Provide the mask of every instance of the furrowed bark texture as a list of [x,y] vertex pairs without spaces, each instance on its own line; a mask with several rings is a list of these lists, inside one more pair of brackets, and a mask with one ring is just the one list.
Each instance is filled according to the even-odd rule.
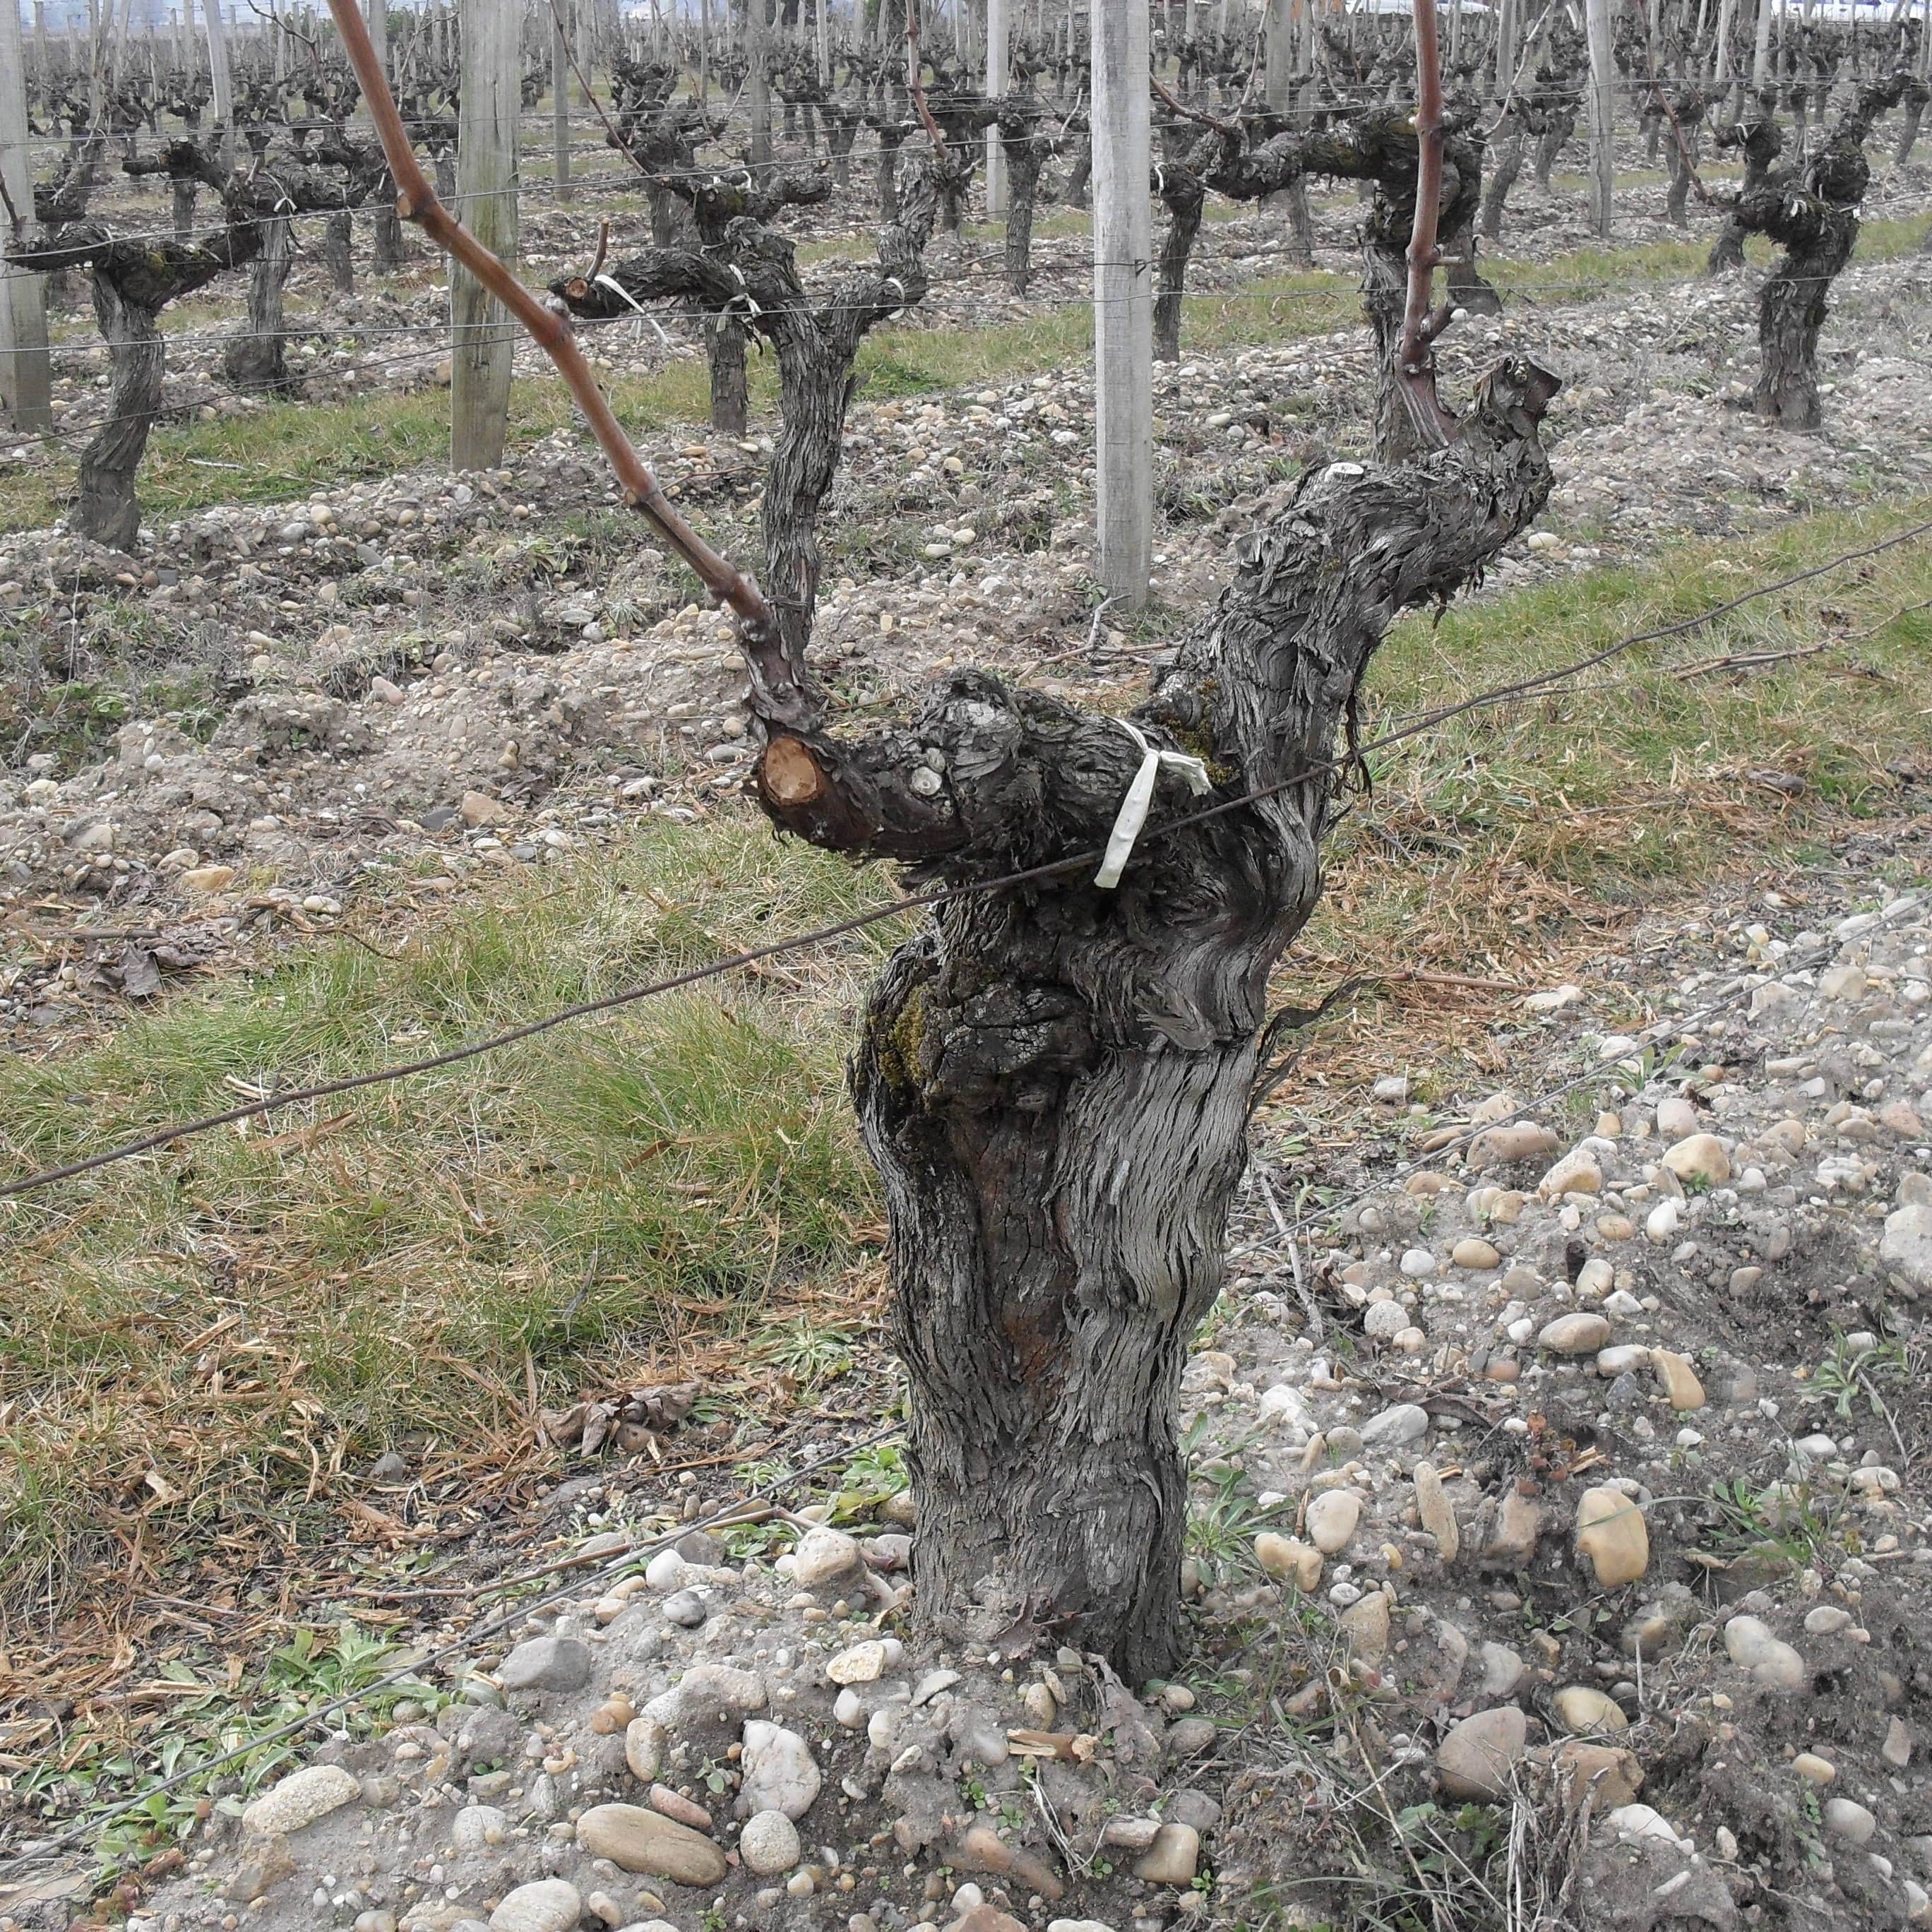
[[1055,149],[1052,137],[1040,125],[1037,104],[1029,97],[1015,97],[1000,102],[1000,139],[1006,176],[1007,210],[1004,249],[1004,268],[1007,287],[1014,296],[1025,296],[1030,275],[1030,246],[1040,184],[1044,167]]
[[1204,218],[1206,185],[1188,162],[1170,160],[1156,169],[1155,190],[1167,212],[1168,220],[1158,254],[1153,327],[1154,360],[1178,362],[1187,266]]
[[352,217],[346,209],[332,213],[324,226],[319,253],[337,293],[352,296],[356,288],[353,254]]
[[[1048,882],[950,903],[893,957],[870,998],[850,1075],[866,1139],[883,1176],[892,1228],[892,1334],[914,1390],[910,1455],[921,1504],[914,1552],[919,1617],[942,1636],[990,1638],[1022,1614],[1104,1655],[1132,1682],[1166,1672],[1179,1653],[1179,1573],[1186,1510],[1175,1400],[1189,1338],[1220,1288],[1227,1208],[1246,1160],[1246,1123],[1270,970],[1313,909],[1336,778],[1325,766],[1372,652],[1400,609],[1454,592],[1532,519],[1551,483],[1535,428],[1556,380],[1522,362],[1492,375],[1454,444],[1396,467],[1312,473],[1279,518],[1239,545],[1236,578],[1134,716],[1152,740],[1202,756],[1220,799],[1276,786],[1274,795],[1162,836],[1158,827],[1202,802],[1163,776],[1152,820],[1118,891],[1098,890],[1085,866]],[[756,776],[761,802],[778,825],[836,850],[911,860],[916,878],[966,884],[1102,844],[1142,754],[1118,722],[965,670],[930,690],[908,725],[854,740],[815,729],[771,738]]]
[[224,370],[229,380],[244,390],[280,393],[290,387],[285,353],[284,293],[292,265],[292,235],[290,220],[278,214],[259,221],[259,244],[250,268],[246,320],[242,329],[224,350]]
[[1306,178],[1298,178],[1290,182],[1281,197],[1288,218],[1288,235],[1286,254],[1292,266],[1300,268],[1312,268],[1316,265],[1315,244],[1316,231]]
[[1454,231],[1444,230],[1441,242],[1448,296],[1452,304],[1473,314],[1494,316],[1502,314],[1504,304],[1496,290],[1482,276],[1476,266],[1475,197],[1472,195],[1460,197],[1460,224]]
[[377,208],[371,216],[372,260],[374,272],[385,278],[398,272],[404,259],[402,230],[399,216],[392,208]]
[[1574,130],[1578,116],[1578,108],[1574,104],[1566,104],[1552,110],[1546,128],[1536,142],[1532,163],[1532,177],[1538,188],[1547,193],[1552,166]]
[[1503,215],[1507,197],[1522,170],[1526,138],[1522,123],[1512,114],[1507,123],[1483,196],[1480,231],[1482,239],[1492,242],[1501,239]]
[[858,116],[842,109],[836,118],[829,120],[826,134],[826,148],[830,157],[835,188],[842,190],[849,187],[850,176],[850,157],[860,123]]
[[1672,99],[1678,124],[1666,145],[1666,153],[1669,178],[1666,202],[1668,218],[1676,226],[1686,226],[1688,198],[1692,188],[1692,172],[1696,158],[1696,128],[1704,116],[1705,104],[1702,93],[1693,88],[1680,91]]
[[[1916,78],[1906,85],[1903,94],[1904,110],[1893,159],[1894,166],[1903,166],[1909,160],[1919,134],[1925,106],[1932,99],[1932,89]],[[1925,31],[1932,32],[1932,23],[1929,23]]]
[[1742,204],[1739,217],[1746,230],[1766,233],[1784,244],[1786,251],[1760,294],[1760,338],[1762,364],[1754,400],[1756,414],[1793,429],[1814,430],[1821,421],[1816,357],[1818,338],[1828,312],[1830,282],[1850,260],[1858,225],[1853,210],[1834,208],[1816,198],[1772,189],[1759,197],[1770,207]]
[[880,222],[889,224],[897,220],[899,214],[898,177],[899,150],[909,130],[904,124],[882,119],[874,123],[877,136],[876,176]]
[[1080,132],[1079,142],[1063,191],[1063,198],[1070,206],[1084,208],[1089,205],[1093,156],[1090,136],[1084,128]]
[[1756,414],[1795,430],[1814,430],[1821,421],[1816,357],[1818,338],[1827,314],[1831,283],[1851,259],[1858,230],[1858,206],[1870,183],[1870,170],[1862,147],[1872,113],[1898,96],[1883,86],[1866,89],[1858,106],[1844,116],[1825,147],[1808,164],[1802,183],[1782,178],[1736,200],[1732,214],[1742,232],[1764,233],[1785,250],[1760,296],[1760,373],[1754,398]]
[[748,384],[745,328],[736,314],[727,313],[706,317],[704,333],[710,392],[710,424],[715,431],[740,436],[746,434],[748,420]]
[[98,327],[109,351],[111,376],[110,418],[84,449],[78,466],[78,490],[70,522],[76,533],[117,550],[130,550],[140,530],[140,513],[134,487],[138,466],[161,403],[166,353],[158,326],[158,311],[128,301],[106,278],[94,276],[92,290]]
[[[1744,170],[1741,193],[1748,198],[1764,188],[1770,180],[1784,147],[1784,136],[1768,104],[1751,121],[1714,130],[1714,143],[1720,149],[1736,146],[1744,158]],[[1734,212],[1727,212],[1708,260],[1708,272],[1714,274],[1742,269],[1745,265],[1745,231]]]

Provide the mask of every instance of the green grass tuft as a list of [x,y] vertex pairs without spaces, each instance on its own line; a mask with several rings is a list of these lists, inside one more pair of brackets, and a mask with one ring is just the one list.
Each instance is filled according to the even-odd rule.
[[[758,1327],[766,1300],[849,1265],[877,1209],[845,1096],[842,1065],[859,980],[887,943],[883,933],[850,940],[834,956],[650,1001],[474,1064],[202,1138],[0,1210],[11,1282],[0,1300],[0,1394],[15,1397],[0,1444],[8,1536],[0,1546],[0,1606],[12,1606],[112,1550],[117,1532],[182,1542],[266,1512],[318,1533],[333,1508],[311,1468],[434,1439],[471,1449],[526,1429],[525,1373],[559,1406],[674,1360],[694,1329],[710,1340]],[[651,820],[608,856],[511,879],[496,898],[424,928],[397,962],[344,943],[308,952],[258,982],[178,1001],[100,1046],[55,1064],[0,1066],[7,1167],[20,1172],[236,1103],[237,1089],[302,1085],[415,1057],[875,903],[886,882],[744,826],[689,830]]]

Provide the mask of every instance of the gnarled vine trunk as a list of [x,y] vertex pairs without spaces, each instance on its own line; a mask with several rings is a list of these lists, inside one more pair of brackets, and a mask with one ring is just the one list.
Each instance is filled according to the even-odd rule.
[[898,169],[899,150],[905,136],[902,126],[888,122],[878,127],[877,182],[880,222],[889,225],[898,218]]
[[1807,430],[1816,428],[1822,420],[1816,364],[1816,344],[1828,312],[1830,283],[1850,260],[1858,230],[1856,218],[1846,209],[1817,224],[1815,233],[1791,242],[1760,294],[1760,340],[1762,362],[1754,401],[1756,414],[1790,428]]
[[[852,1080],[867,1145],[884,1179],[894,1254],[892,1338],[916,1391],[910,1450],[920,1508],[914,1563],[922,1604],[985,1604],[998,1624],[1037,1604],[1074,1622],[1082,1647],[1101,1649],[1131,1682],[1166,1672],[1178,1657],[1186,1473],[1176,1443],[1175,1402],[1188,1340],[1220,1291],[1227,1208],[1246,1162],[1246,1122],[1265,965],[1296,925],[1271,902],[1313,902],[1312,847],[1283,862],[1241,865],[1225,849],[1189,884],[1188,898],[1212,916],[1192,937],[1169,930],[1166,957],[1122,958],[1120,928],[1132,915],[1096,891],[1054,892],[1024,910],[996,902],[949,916],[895,956],[870,1000]],[[1206,992],[1195,1024],[1215,1037],[1176,1050],[1133,1006],[1142,994],[1159,1004],[1177,984]],[[1100,974],[1118,973],[1114,986],[1084,985],[1077,956],[1091,950]],[[1094,770],[1094,818],[1110,802]]]
[[80,459],[78,495],[69,520],[76,532],[116,548],[128,549],[138,533],[140,517],[134,488],[137,470],[160,404],[165,349],[157,320],[164,306],[250,260],[260,244],[258,224],[234,223],[204,246],[186,246],[171,240],[120,239],[102,224],[76,225],[47,240],[10,250],[8,260],[16,266],[47,272],[87,266],[98,324],[110,357],[110,412]]
[[1203,220],[1206,186],[1190,165],[1169,160],[1160,170],[1160,197],[1168,213],[1168,220],[1156,262],[1156,295],[1153,317],[1153,356],[1157,362],[1178,362],[1187,266]]
[[746,338],[743,324],[734,313],[706,316],[704,336],[710,388],[710,424],[714,431],[742,436],[748,422],[748,390],[746,358]]
[[228,380],[244,390],[281,393],[290,387],[285,352],[284,293],[292,263],[292,233],[290,220],[278,214],[256,221],[260,244],[250,269],[246,320],[242,331],[230,340],[224,350],[224,368]]
[[[1894,166],[1904,166],[1909,160],[1919,134],[1925,107],[1932,98],[1932,88],[1915,80],[1907,88],[1903,96],[1903,112],[1894,158]],[[1925,31],[1932,32],[1932,22],[1928,22]]]
[[860,124],[857,116],[841,110],[836,116],[828,115],[826,139],[835,187],[841,190],[850,186],[850,158]]
[[[1546,500],[1551,478],[1534,433],[1555,379],[1522,362],[1498,371],[1456,443],[1395,469],[1312,473],[1277,520],[1244,540],[1235,578],[1134,716],[1155,742],[1204,754],[1219,799],[1268,794],[1198,824],[1172,824],[1199,802],[1178,779],[1162,781],[1153,820],[1116,891],[1099,888],[1086,866],[1029,888],[956,901],[894,956],[869,1000],[851,1076],[864,1136],[882,1174],[892,1232],[892,1334],[914,1392],[909,1454],[920,1504],[913,1556],[920,1618],[944,1637],[990,1640],[1016,1617],[1057,1626],[1135,1682],[1170,1670],[1177,1658],[1186,1474],[1177,1442],[1176,1392],[1190,1336],[1222,1286],[1226,1211],[1246,1160],[1246,1124],[1270,970],[1314,908],[1335,781],[1328,761],[1369,658],[1398,610],[1460,586],[1526,525]],[[1116,722],[965,670],[929,691],[905,728],[856,742],[815,730],[773,735],[758,772],[761,800],[778,824],[832,848],[914,860],[921,877],[964,884],[1102,843],[1142,753]]]
[[649,191],[649,208],[652,245],[662,249],[680,246],[683,223],[678,200],[669,183],[654,181]]
[[378,276],[390,276],[399,272],[404,259],[400,221],[393,207],[378,206],[371,218],[372,261],[374,271]]
[[1083,131],[1062,194],[1067,205],[1078,208],[1088,206],[1093,155],[1090,134]]
[[166,350],[158,326],[158,311],[127,298],[112,280],[98,274],[91,280],[98,326],[109,352],[111,376],[109,418],[84,449],[78,464],[78,494],[68,520],[74,532],[115,549],[130,550],[139,532],[141,518],[134,483],[149,435],[160,410]]
[[1040,178],[1052,146],[1048,138],[1029,128],[1010,134],[1001,128],[1001,149],[1006,170],[1007,208],[1004,242],[1004,270],[1007,288],[1014,296],[1024,297],[1028,292],[1030,275],[1030,248]]
[[1462,203],[1462,212],[1453,230],[1444,230],[1442,242],[1447,289],[1451,302],[1471,315],[1496,316],[1503,314],[1504,306],[1501,296],[1478,269],[1474,202],[1472,197]]
[[[783,424],[764,492],[764,572],[772,616],[744,633],[762,746],[752,782],[775,824],[826,849],[909,864],[918,879],[970,887],[1036,865],[1066,866],[1026,886],[960,897],[894,956],[869,1001],[851,1074],[864,1135],[882,1173],[892,1234],[893,1334],[912,1384],[916,1614],[928,1630],[989,1640],[1030,1615],[1138,1682],[1176,1660],[1185,1490],[1174,1402],[1190,1335],[1220,1286],[1226,1209],[1246,1160],[1245,1124],[1270,969],[1316,903],[1318,848],[1336,788],[1331,749],[1370,656],[1398,610],[1454,592],[1522,530],[1546,498],[1551,479],[1536,434],[1556,380],[1520,358],[1494,371],[1450,443],[1395,468],[1338,465],[1308,476],[1274,522],[1238,546],[1237,574],[1212,616],[1182,640],[1134,722],[1153,743],[1198,756],[1218,812],[1180,823],[1202,801],[1170,773],[1118,890],[1102,889],[1090,870],[1144,755],[1120,722],[977,670],[952,671],[900,723],[838,730],[806,662],[820,566],[816,522],[836,477],[854,357],[864,332],[922,297],[941,160],[908,170],[903,222],[880,235],[879,260],[810,303],[783,238],[736,224],[728,265],[710,253],[615,262],[608,278],[634,299],[742,285],[758,305],[749,323],[777,352]],[[621,314],[623,297],[580,278],[552,285],[578,314]]]
[[334,291],[341,295],[352,295],[355,292],[352,218],[346,208],[331,212],[325,223],[319,252]]
[[1577,113],[1574,107],[1566,107],[1552,112],[1547,127],[1536,142],[1532,163],[1533,178],[1538,189],[1548,192],[1553,165],[1574,130]]
[[1692,184],[1692,158],[1687,157],[1684,147],[1692,138],[1690,129],[1685,127],[1680,138],[1674,134],[1666,150],[1668,180],[1666,198],[1666,216],[1673,224],[1681,227],[1687,225],[1688,202]]
[[1508,195],[1520,174],[1525,154],[1526,136],[1522,127],[1513,120],[1501,142],[1483,195],[1480,231],[1482,238],[1492,242],[1501,239],[1502,219]]
[[1799,182],[1780,178],[1736,200],[1732,215],[1742,232],[1764,233],[1785,250],[1760,295],[1760,340],[1762,362],[1754,400],[1757,415],[1796,430],[1814,430],[1821,420],[1816,365],[1816,344],[1828,310],[1831,284],[1850,260],[1858,230],[1858,208],[1870,181],[1863,146],[1875,112],[1897,100],[1903,77],[1866,87],[1807,164]]
[[1316,266],[1315,242],[1316,233],[1306,178],[1298,178],[1289,183],[1281,197],[1288,218],[1288,237],[1285,254],[1292,267],[1307,270]]

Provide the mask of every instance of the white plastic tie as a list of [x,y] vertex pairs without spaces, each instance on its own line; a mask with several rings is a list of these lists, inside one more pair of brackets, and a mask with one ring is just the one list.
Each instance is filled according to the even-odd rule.
[[670,347],[669,339],[657,320],[638,302],[622,285],[608,273],[600,273],[595,278],[595,284],[610,290],[632,309],[640,320],[634,327],[634,340],[640,339],[643,323],[647,321],[656,332],[661,342],[667,347]]
[[1102,890],[1117,888],[1145,824],[1161,770],[1164,767],[1180,776],[1197,796],[1207,794],[1212,788],[1204,763],[1196,756],[1154,746],[1138,726],[1123,718],[1114,720],[1131,736],[1143,753],[1142,761],[1126,794],[1114,823],[1094,884]]

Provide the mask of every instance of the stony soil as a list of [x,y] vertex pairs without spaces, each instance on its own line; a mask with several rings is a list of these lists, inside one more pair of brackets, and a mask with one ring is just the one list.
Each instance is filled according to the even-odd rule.
[[[764,1925],[984,1932],[1088,1922],[1138,1932],[1176,1924],[1392,1924],[1433,1886],[1438,1924],[1498,1925],[1508,1884],[1561,1924],[1607,1928],[1905,1926],[1932,1918],[1932,1794],[1922,1761],[1932,1707],[1932,1568],[1922,1304],[1932,1279],[1932,857],[1918,824],[1865,838],[1815,872],[1646,929],[1570,984],[1533,994],[1493,1030],[1522,1073],[1508,1093],[1448,1090],[1444,1069],[1392,1066],[1360,1103],[1358,1187],[1292,1225],[1268,1210],[1306,1176],[1266,1132],[1226,1296],[1185,1376],[1184,1418],[1196,1461],[1190,1654],[1169,1683],[1131,1685],[1006,1611],[915,1646],[901,1621],[914,1495],[901,1491],[843,1532],[808,1507],[763,1549],[728,1532],[660,1535],[608,1508],[586,1556],[628,1542],[574,1594],[436,1675],[436,1693],[372,1742],[322,1742],[266,1796],[220,1807],[130,1900],[134,1932],[337,1925],[364,1932]],[[65,1924],[69,1904],[0,1898],[0,1929]]]

